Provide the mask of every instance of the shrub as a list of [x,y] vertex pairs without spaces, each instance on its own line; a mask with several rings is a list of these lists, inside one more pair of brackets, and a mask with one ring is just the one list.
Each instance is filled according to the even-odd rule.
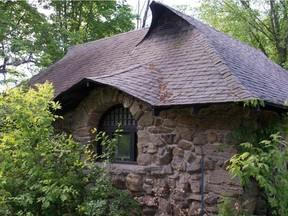
[[[37,90],[31,89],[26,91],[22,88],[15,88],[6,92],[0,96],[0,209],[0,215],[8,216],[13,215],[56,215],[132,215],[137,214],[134,200],[130,198],[127,194],[112,187],[109,180],[106,172],[93,161],[94,157],[93,152],[89,151],[89,146],[84,146],[74,141],[71,136],[63,134],[55,135],[52,124],[59,116],[52,114],[55,110],[60,108],[60,105],[52,100],[53,96],[53,89],[52,84],[37,85]],[[81,160],[83,154],[87,155],[87,160]],[[87,185],[91,185],[91,189],[87,189]]]
[[249,142],[241,144],[242,152],[233,156],[231,159],[231,164],[228,168],[233,177],[239,177],[241,184],[245,187],[251,179],[255,179],[260,189],[264,190],[264,195],[270,206],[271,212],[274,215],[288,215],[288,191],[285,189],[288,188],[288,173],[287,169],[288,153],[287,143],[283,139],[278,133],[271,135],[269,140],[263,140],[257,144],[253,144]]

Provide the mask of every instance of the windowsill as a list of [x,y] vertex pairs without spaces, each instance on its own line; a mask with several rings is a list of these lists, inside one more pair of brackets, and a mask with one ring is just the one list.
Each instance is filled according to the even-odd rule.
[[140,174],[144,174],[148,172],[160,174],[164,174],[161,172],[166,165],[157,165],[153,164],[149,165],[138,165],[136,161],[116,161],[112,163],[104,163],[100,161],[98,161],[99,166],[105,167],[107,170],[108,171],[115,173],[117,173],[128,174],[132,172]]
[[124,173],[128,174],[132,172],[140,174],[144,174],[148,172],[153,172],[160,173],[163,168],[163,165],[157,165],[153,164],[144,166],[143,165],[139,165],[135,162],[136,163],[121,163],[115,162],[111,164],[112,172],[117,173]]
[[117,161],[117,160],[111,163],[114,164],[125,164],[134,165],[138,165],[136,161],[119,161],[121,160]]

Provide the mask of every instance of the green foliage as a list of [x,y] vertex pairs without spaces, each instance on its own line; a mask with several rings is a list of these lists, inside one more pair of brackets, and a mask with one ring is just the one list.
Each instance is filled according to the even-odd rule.
[[252,214],[249,214],[243,207],[242,209],[243,202],[234,198],[230,197],[231,198],[224,198],[220,203],[218,206],[218,216],[249,216]]
[[[37,86],[37,90],[31,89],[24,91],[23,88],[15,88],[6,92],[0,96],[0,215],[6,216],[23,215],[95,215],[95,210],[98,215],[136,215],[135,201],[126,194],[113,188],[109,180],[108,174],[104,171],[105,167],[98,166],[95,162],[93,152],[89,150],[89,146],[84,146],[74,141],[71,136],[60,134],[56,135],[51,124],[60,117],[55,115],[51,111],[61,108],[59,104],[52,101],[53,95],[53,90],[52,85],[47,84]],[[113,142],[108,139],[106,139],[112,146]],[[85,160],[82,155],[86,155]]]
[[90,168],[90,172],[89,176],[93,177],[95,186],[89,189],[87,196],[87,198],[84,203],[80,206],[80,210],[84,215],[93,216],[121,216],[140,215],[140,209],[138,203],[134,200],[130,198],[128,193],[125,191],[118,190],[114,188],[108,180],[110,176],[107,176],[107,172],[103,172],[103,168],[107,168],[107,165],[104,165],[102,168],[98,166],[93,165]]
[[[36,45],[41,38],[40,33],[41,29],[45,29],[47,25],[44,15],[37,12],[36,8],[33,7],[25,1],[20,1],[16,2],[12,1],[1,1],[0,4],[0,72],[5,76],[3,82],[11,82],[15,83],[17,80],[22,79],[23,73],[16,70],[16,67],[24,63],[31,63],[35,62],[35,58],[43,51],[41,48],[36,46]],[[8,72],[9,76],[6,76]]]
[[233,177],[238,177],[242,185],[246,186],[251,179],[255,179],[261,189],[263,189],[265,197],[268,201],[272,210],[273,215],[288,215],[288,191],[283,189],[288,187],[288,173],[287,169],[288,151],[287,144],[280,135],[279,133],[271,135],[269,140],[264,140],[255,145],[249,142],[240,144],[244,150],[240,153],[233,156],[230,161],[231,165],[227,168]]
[[[134,29],[134,25],[132,21],[134,17],[132,14],[131,8],[124,2],[112,0],[110,1],[74,1],[70,0],[64,1],[44,1],[40,0],[40,5],[46,9],[50,9],[54,11],[49,18],[53,25],[53,33],[52,37],[55,39],[55,46],[51,44],[51,41],[47,41],[47,45],[52,46],[45,53],[45,61],[49,60],[45,66],[47,66],[59,59],[66,53],[68,47],[102,38],[111,36],[118,33],[125,32]],[[41,63],[45,65],[45,62]]]
[[287,52],[288,42],[286,39],[288,26],[286,21],[288,16],[288,1],[274,1],[252,0],[248,1],[228,0],[203,0],[198,11],[198,16],[213,27],[228,34],[229,35],[259,49],[271,59],[283,67],[287,68],[288,57]]
[[[257,146],[260,141],[265,139],[269,139],[270,135],[277,132],[280,128],[282,124],[287,120],[283,119],[280,122],[280,119],[278,116],[265,115],[265,114],[257,109],[258,105],[254,100],[252,101],[250,100],[246,102],[245,101],[243,106],[246,107],[246,114],[242,116],[239,127],[235,128],[231,135],[231,139],[237,143],[236,147],[240,152],[243,150],[241,145],[237,145],[240,143],[246,142],[248,141],[253,144]],[[280,130],[284,131],[284,128]]]
[[115,156],[117,139],[117,137],[122,135],[119,133],[123,131],[121,129],[117,129],[113,134],[112,138],[109,138],[109,137],[106,132],[99,131],[98,133],[96,128],[95,127],[92,131],[95,135],[95,139],[93,140],[97,143],[99,143],[100,142],[102,146],[105,150],[102,154],[97,156],[97,159],[104,159],[103,163],[110,163],[116,160]]
[[252,99],[243,101],[244,103],[244,107],[255,107],[253,108],[260,106],[260,107],[264,107],[265,105],[264,100],[256,99]]
[[[4,74],[4,82],[17,82],[21,78],[17,72],[17,67],[25,64],[32,73],[38,72],[35,65],[41,68],[49,66],[64,56],[67,51],[68,47],[98,39],[134,29],[134,25],[132,21],[134,17],[131,8],[123,1],[118,1],[114,0],[108,1],[74,1],[70,0],[62,1],[43,0],[33,1],[23,0],[25,1],[0,1],[0,74]],[[37,11],[37,7],[46,9],[52,13],[48,16]]]

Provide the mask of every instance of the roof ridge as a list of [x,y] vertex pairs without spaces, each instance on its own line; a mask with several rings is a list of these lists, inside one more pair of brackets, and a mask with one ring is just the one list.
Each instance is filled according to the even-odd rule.
[[[212,53],[214,54],[212,60],[215,64],[215,67],[220,68],[219,72],[224,79],[228,82],[232,83],[228,79],[229,76],[224,76],[225,73],[229,72],[230,74],[233,78],[236,84],[237,84],[239,89],[240,87],[244,92],[248,93],[253,97],[251,98],[256,98],[258,97],[254,97],[252,92],[250,88],[244,85],[239,78],[235,75],[221,55],[215,47],[214,48],[213,42],[210,38],[206,36],[207,35],[203,32],[203,28],[210,28],[208,29],[214,31],[218,34],[222,34],[228,36],[228,35],[216,30],[196,19],[183,13],[178,11],[171,7],[161,3],[156,2],[159,4],[167,8],[178,16],[180,17],[200,31],[203,38],[204,39],[209,41],[210,42],[206,43],[208,46],[204,48],[208,48],[207,52],[211,55]],[[237,87],[230,90],[232,90],[234,95],[237,97],[240,97],[234,92]],[[237,40],[246,46],[251,47],[244,43],[238,40]],[[254,49],[256,50],[262,54],[264,54],[263,53],[255,48]],[[231,39],[236,40],[236,39],[233,38],[229,36]],[[219,64],[219,62],[222,62],[222,65]],[[193,22],[190,22],[192,18]],[[222,75],[221,71],[224,72]],[[211,52],[208,51],[211,50]]]
[[[226,62],[218,51],[214,46],[212,43],[211,39],[204,34],[200,28],[201,35],[204,40],[208,41],[210,41],[206,43],[206,46],[203,46],[209,55],[211,59],[215,64],[215,67],[219,69],[218,70],[220,74],[226,82],[231,83],[231,85],[227,87],[229,87],[235,96],[243,99],[243,95],[241,96],[234,91],[238,88],[242,89],[243,93],[246,92],[246,95],[249,91],[250,96],[246,96],[248,100],[248,98],[258,98],[256,97],[255,97],[250,89],[242,83],[240,79],[234,74]],[[231,82],[229,79],[230,76],[232,77],[233,77],[234,81],[237,85],[237,87],[231,88],[233,84]],[[225,74],[229,73],[231,75],[229,76],[225,75]]]
[[85,77],[88,78],[105,78],[114,76],[120,74],[128,72],[134,69],[136,69],[144,66],[140,64],[134,64],[136,65],[132,65],[124,69],[114,71],[114,72],[107,74],[99,76],[91,77]]
[[127,32],[123,32],[118,34],[114,34],[114,35],[98,39],[81,44],[75,45],[68,48],[67,53],[67,55],[69,51],[79,47],[82,46],[84,46],[94,43],[102,42],[103,40],[114,39],[118,37],[122,37],[124,35],[133,33],[138,31],[142,31],[149,28],[150,27],[144,27],[146,28],[135,29]]

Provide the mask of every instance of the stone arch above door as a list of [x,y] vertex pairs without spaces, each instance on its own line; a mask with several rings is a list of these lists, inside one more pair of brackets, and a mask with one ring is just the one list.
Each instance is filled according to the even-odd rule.
[[148,104],[133,97],[125,93],[110,87],[102,87],[91,91],[90,95],[85,98],[78,106],[74,111],[72,115],[70,114],[73,123],[71,129],[73,136],[76,140],[84,143],[91,139],[92,136],[91,131],[93,128],[97,127],[102,116],[110,107],[121,104],[126,108],[129,108],[130,112],[138,123],[139,119],[141,124],[141,117],[150,114],[151,124],[153,124],[153,120],[151,112],[152,107]]

